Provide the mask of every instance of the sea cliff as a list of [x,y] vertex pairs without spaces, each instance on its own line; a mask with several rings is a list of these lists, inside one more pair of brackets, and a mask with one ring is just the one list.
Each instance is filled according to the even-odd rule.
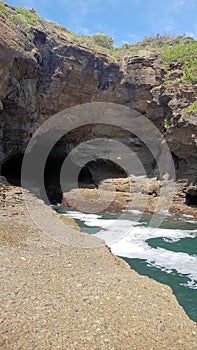
[[[44,21],[33,11],[29,11],[21,8],[17,9],[1,3],[0,23],[1,29],[0,58],[0,126],[0,164],[2,168],[2,175],[9,177],[9,167],[15,168],[20,167],[20,163],[27,145],[33,134],[41,124],[51,116],[69,107],[90,102],[111,102],[131,107],[149,119],[159,130],[167,142],[174,161],[176,173],[176,188],[174,210],[178,212],[187,213],[188,209],[186,204],[196,205],[197,192],[196,186],[197,142],[196,133],[197,129],[196,106],[197,85],[195,60],[191,59],[197,50],[197,43],[194,39],[185,37],[151,37],[135,45],[126,45],[121,48],[105,47],[107,43],[95,43],[91,37],[79,36],[54,23]],[[110,129],[103,125],[99,127],[88,125],[74,130],[64,137],[54,152],[56,159],[61,156],[61,146],[68,150],[89,138],[103,137],[122,138],[129,140],[131,150],[137,153],[147,172],[154,178],[156,174],[153,159],[150,153],[141,141],[136,137],[131,138],[125,131],[114,127]],[[102,169],[102,179],[113,178],[114,169],[102,167],[98,161],[97,168]],[[93,180],[96,184],[101,177],[99,172]],[[50,196],[56,200],[55,192],[59,192],[57,187]],[[92,163],[88,170],[93,171]],[[176,49],[178,53],[176,58]]]

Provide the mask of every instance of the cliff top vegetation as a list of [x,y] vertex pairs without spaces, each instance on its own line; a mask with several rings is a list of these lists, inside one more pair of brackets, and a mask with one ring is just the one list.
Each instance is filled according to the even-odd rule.
[[144,38],[143,40],[133,44],[126,43],[119,47],[113,47],[113,38],[101,33],[97,33],[90,36],[76,34],[68,30],[64,27],[53,22],[48,22],[45,20],[40,18],[34,9],[29,10],[25,8],[19,7],[15,9],[0,0],[0,13],[4,16],[6,16],[11,25],[18,26],[24,33],[28,40],[32,40],[32,27],[40,26],[47,31],[49,31],[52,35],[56,35],[61,38],[62,36],[71,43],[84,46],[99,53],[106,54],[116,60],[122,60],[123,57],[131,57],[143,55],[143,51],[151,51],[158,54],[162,64],[165,66],[169,66],[173,62],[178,62],[183,67],[184,75],[181,82],[186,83],[197,83],[197,40],[191,37],[185,36],[172,36],[159,34]]

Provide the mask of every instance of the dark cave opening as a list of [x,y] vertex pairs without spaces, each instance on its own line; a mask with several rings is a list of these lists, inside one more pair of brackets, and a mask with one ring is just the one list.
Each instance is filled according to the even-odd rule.
[[[130,175],[117,163],[125,165],[125,158],[128,164],[133,165],[133,169],[128,167],[130,172],[136,176],[144,175],[144,171],[148,177],[157,176],[157,161],[146,145],[133,135],[120,128],[107,125],[88,125],[74,129],[62,137],[58,138],[62,131],[58,129],[37,137],[31,150],[34,155],[34,164],[32,164],[32,157],[30,153],[29,158],[29,174],[33,187],[38,190],[35,194],[47,202],[47,198],[51,204],[62,203],[63,192],[67,192],[77,187],[84,188],[97,188],[103,180],[113,178],[125,178]],[[16,186],[21,186],[21,168],[24,154],[20,153],[5,161],[1,168],[1,175],[5,176],[9,183]],[[119,149],[114,148],[113,143],[108,142],[106,144],[96,140],[93,149],[90,146],[90,151],[91,157],[95,159],[88,162],[88,149],[84,146],[88,141],[104,135],[107,141],[111,139],[118,141],[124,144],[126,150],[124,156]],[[43,154],[48,154],[47,160],[45,161],[44,178],[45,190],[40,189],[39,169],[42,168]],[[72,159],[67,164],[64,170],[65,161],[70,154]],[[52,150],[48,153],[48,144],[49,140],[53,145]],[[136,156],[141,161],[142,167],[135,163]],[[73,174],[78,174],[74,184],[73,178]],[[188,201],[194,204],[194,199],[189,198]],[[102,148],[101,157],[98,150]],[[60,182],[60,175],[61,173],[62,188]],[[59,140],[55,143],[52,142],[57,139]],[[110,160],[111,158],[116,160]]]
[[[123,178],[127,177],[126,172],[118,165],[110,160],[100,159],[88,162],[86,165],[81,168],[77,165],[71,162],[69,166],[63,171],[63,182],[64,183],[60,184],[60,175],[62,168],[63,163],[63,159],[48,157],[48,159],[45,168],[45,186],[46,190],[50,203],[60,203],[62,200],[62,191],[65,192],[69,191],[77,187],[82,188],[97,188],[100,182],[106,179],[113,178]],[[77,183],[73,183],[73,176],[75,172],[78,173]]]
[[[66,192],[76,187],[85,188],[97,188],[103,180],[111,178],[124,178],[128,176],[119,163],[125,165],[124,159],[131,163],[135,164],[135,157],[139,158],[148,177],[151,176],[152,172],[156,170],[156,163],[153,168],[153,156],[146,146],[136,137],[129,132],[112,125],[98,124],[94,125],[89,124],[77,128],[60,137],[62,130],[51,130],[47,133],[43,135],[39,135],[35,138],[28,161],[28,171],[27,178],[31,178],[32,186],[32,191],[35,186],[35,194],[47,202],[47,197],[51,204],[60,203],[62,200],[62,192]],[[21,186],[21,168],[24,154],[20,154],[13,156],[2,165],[1,174],[6,177],[11,184],[17,186]],[[39,174],[39,170],[42,169],[43,154],[48,155],[47,160],[44,160],[45,163],[44,176],[45,191],[39,188],[40,181]],[[114,147],[113,143],[107,141],[112,139],[122,143],[126,147],[126,151],[123,157],[119,150]],[[85,143],[95,139],[95,143],[93,149],[90,147],[91,158],[95,159],[88,162],[88,150]],[[142,176],[143,172],[140,167],[134,165],[133,174]],[[70,153],[72,158],[69,164],[66,165],[66,169],[64,169],[64,163]],[[104,136],[107,142],[101,144],[97,139]],[[48,144],[54,145],[48,154]],[[74,184],[73,177],[73,173],[78,174]],[[60,184],[60,175],[61,173],[62,188]],[[34,164],[32,164],[32,152],[34,159]],[[111,162],[111,158],[116,160]]]
[[[127,177],[126,172],[118,165],[110,160],[100,159],[88,162],[85,166],[81,168],[73,163],[70,168],[72,169],[70,172],[69,166],[66,170],[65,176],[66,186],[61,189],[60,178],[61,169],[64,161],[64,157],[55,157],[50,153],[45,164],[44,179],[45,188],[48,199],[51,204],[61,203],[63,194],[62,191],[68,191],[75,188],[72,182],[73,168],[78,174],[78,188],[97,188],[100,182],[108,178]],[[21,186],[21,170],[24,154],[18,154],[3,163],[1,167],[1,175],[5,177],[10,184],[14,186]],[[41,192],[39,185],[39,181],[33,167],[30,166],[31,178],[33,178],[32,188],[35,187],[36,191],[36,195],[46,201],[46,195]]]
[[[51,204],[61,202],[62,197],[62,193],[60,185],[59,177],[59,173],[61,169],[62,162],[54,158],[49,157],[46,163],[44,175],[44,180],[47,196]],[[19,154],[14,156],[6,161],[1,165],[1,176],[4,176],[9,183],[14,186],[21,186],[21,173],[22,165],[24,154]],[[37,178],[36,172],[34,168],[30,166],[30,170],[31,174],[36,174],[30,178],[33,178],[33,183],[31,183],[31,186],[38,190],[35,194],[44,200],[45,196],[41,193],[39,184],[39,180]]]
[[49,154],[47,161],[45,165],[44,176],[44,180],[45,188],[48,199],[51,204],[61,203],[63,194],[62,191],[60,183],[60,174],[63,161],[63,159],[59,159],[50,155]]
[[106,179],[113,178],[125,178],[128,176],[124,169],[114,162],[110,160],[101,158],[101,159],[94,160],[87,163],[81,170],[79,174],[78,181],[79,187],[91,187],[92,184],[94,187],[98,187],[99,183]]
[[78,183],[79,187],[83,188],[84,187],[91,187],[92,184],[94,188],[95,183],[94,185],[94,182],[93,177],[91,172],[88,168],[87,166],[84,166],[81,170],[78,177]]
[[197,190],[189,190],[186,194],[186,203],[188,206],[197,207]]
[[[69,174],[70,169],[66,169],[67,174],[66,175],[66,186],[61,187],[60,180],[60,175],[63,162],[65,157],[55,157],[50,153],[45,165],[44,180],[46,194],[41,192],[39,188],[39,181],[36,180],[36,175],[33,179],[33,186],[38,189],[36,193],[37,196],[46,201],[46,195],[51,204],[62,203],[63,192],[66,192],[74,188],[78,185],[79,188],[98,188],[99,185],[103,180],[111,178],[126,178],[127,175],[123,168],[110,160],[102,159],[93,160],[85,164],[85,166],[76,168],[78,172],[78,184],[73,185],[72,180],[72,169]],[[5,161],[1,166],[1,175],[5,177],[10,184],[16,186],[21,186],[21,169],[24,155],[20,153]],[[197,207],[197,190],[193,189],[187,190],[185,204],[192,207]],[[71,167],[73,170],[73,163]]]
[[13,157],[6,161],[1,165],[1,175],[5,177],[10,184],[14,186],[21,186],[21,170],[23,158],[24,155],[23,154],[19,154],[14,156]]

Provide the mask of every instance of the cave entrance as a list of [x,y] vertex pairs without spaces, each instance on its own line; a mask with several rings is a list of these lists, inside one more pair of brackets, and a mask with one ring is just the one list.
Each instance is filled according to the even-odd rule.
[[19,154],[14,156],[13,157],[6,161],[1,165],[1,175],[5,177],[10,184],[16,186],[21,186],[21,170],[23,158],[23,154]]
[[[62,193],[60,184],[59,175],[61,170],[62,162],[64,161],[55,158],[51,156],[49,156],[46,163],[45,168],[44,177],[45,189],[49,200],[51,204],[61,203],[62,198]],[[4,176],[11,185],[16,186],[21,186],[21,173],[22,165],[24,154],[17,154],[12,157],[6,161],[1,165],[1,171],[0,175]],[[37,180],[37,176],[35,172],[35,176],[33,178],[33,186],[35,187],[36,193],[40,198],[45,199],[45,194],[41,193],[39,184],[39,180]],[[32,168],[32,173],[34,170]]]
[[95,184],[94,183],[93,177],[91,172],[88,168],[87,166],[84,166],[81,170],[79,174],[78,181],[78,186],[82,188],[85,187],[94,187]]
[[[105,124],[87,124],[86,126],[78,127],[60,138],[54,145],[49,154],[45,165],[44,180],[47,196],[51,204],[60,203],[62,200],[62,191],[66,192],[76,187],[87,188],[97,188],[103,180],[113,178],[125,178],[129,175],[119,165],[106,158],[112,153],[114,159],[118,159],[119,154],[113,153],[117,151],[110,148],[105,151],[106,159],[96,159],[97,152],[95,147],[95,159],[85,164],[87,161],[86,153],[87,149],[82,147],[84,142],[102,137],[109,139],[113,139],[124,144],[128,149],[128,158],[129,160],[130,150],[139,158],[147,174],[151,174],[153,167],[152,165],[153,157],[145,145],[136,137],[129,132],[118,127]],[[13,156],[2,165],[1,174],[6,177],[11,184],[21,186],[21,168],[24,154],[20,154]],[[42,155],[42,151],[45,152],[46,144],[47,140],[54,140],[54,129],[41,138],[35,140],[34,149],[38,154],[38,165],[39,163],[39,155]],[[36,170],[36,167],[32,169],[31,160],[30,156],[30,168],[33,185],[38,192],[35,194],[46,200],[46,196],[39,190],[39,177]],[[72,152],[74,153],[70,160],[74,162],[65,169],[65,186],[60,184],[60,175],[62,171],[62,167],[66,158]],[[75,154],[79,151],[75,149],[79,144],[82,157],[79,163],[75,164]],[[78,174],[78,184],[73,184],[73,173]],[[141,175],[141,169],[138,174]]]
[[191,191],[189,190],[187,194],[186,192],[186,204],[190,206],[197,207],[197,190],[191,190]]
[[96,159],[98,160],[88,162],[81,170],[79,174],[78,180],[78,184],[80,188],[87,187],[98,187],[99,183],[106,179],[113,178],[125,178],[128,176],[125,171],[125,170],[115,163],[113,161],[104,159]]
[[[103,159],[97,159],[97,160],[88,162],[84,167],[80,170],[78,178],[78,186],[81,188],[89,188],[98,187],[99,183],[104,180],[110,178],[126,178],[127,176],[126,172],[120,166],[113,162],[109,160]],[[49,199],[51,203],[56,203],[61,201],[62,195],[60,183],[60,174],[63,161],[62,159],[58,159],[54,157],[49,156],[46,163],[45,168],[44,178],[46,191]],[[18,154],[3,163],[1,167],[1,175],[5,177],[10,184],[16,186],[21,186],[21,170],[23,158],[24,154]],[[36,178],[35,180],[35,188],[36,186]]]

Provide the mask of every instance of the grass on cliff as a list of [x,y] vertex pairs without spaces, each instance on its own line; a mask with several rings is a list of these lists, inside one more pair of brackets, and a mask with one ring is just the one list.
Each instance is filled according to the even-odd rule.
[[12,16],[9,11],[8,9],[2,1],[0,1],[0,13],[4,14],[10,21],[12,20]]
[[189,38],[184,42],[183,40],[176,44],[172,46],[166,47],[162,50],[162,56],[164,65],[168,65],[172,62],[177,62],[181,64],[183,68],[184,72],[183,82],[188,83],[197,83],[197,41],[191,38],[189,40]]
[[79,44],[83,45],[96,51],[97,52],[108,54],[117,60],[121,60],[125,57],[133,57],[145,53],[143,52],[151,51],[157,53],[161,59],[163,66],[169,66],[172,62],[176,62],[180,63],[184,72],[184,77],[178,82],[187,83],[197,83],[197,40],[191,37],[183,36],[173,37],[175,36],[161,35],[154,35],[146,38],[138,43],[132,44],[125,44],[119,47],[113,47],[113,39],[109,36],[98,33],[91,36],[78,35],[67,30],[64,27],[56,25],[51,27],[58,33],[66,37],[67,39]]
[[122,60],[125,57],[133,57],[142,54],[147,51],[156,52],[161,58],[163,66],[168,66],[173,62],[177,62],[181,64],[184,72],[184,78],[179,82],[188,83],[197,83],[197,41],[191,37],[181,36],[176,37],[165,35],[154,35],[146,38],[138,43],[132,44],[125,44],[119,47],[114,47],[112,38],[106,35],[99,33],[97,33],[91,36],[78,35],[69,31],[63,27],[53,24],[51,28],[61,35],[74,42],[85,46],[98,52],[107,54],[118,60]]
[[23,29],[26,34],[27,38],[31,40],[31,35],[30,31],[31,27],[36,26],[41,20],[33,9],[32,10],[28,10],[24,8],[20,7],[16,9],[16,14],[13,19],[14,22],[19,24]]
[[106,54],[112,56],[113,46],[113,40],[111,37],[101,33],[96,33],[90,36],[84,35],[80,35],[72,32],[68,30],[64,27],[56,23],[50,22],[47,23],[47,24],[50,31],[57,34],[58,36],[63,37],[69,41],[76,44],[81,45],[88,48],[93,50],[99,53]]
[[140,51],[152,51],[158,53],[161,58],[163,66],[168,66],[173,62],[177,62],[181,64],[184,72],[184,76],[181,82],[186,83],[197,83],[197,40],[191,37],[184,36],[180,36],[156,35],[148,37],[141,41],[135,44],[125,44],[118,48],[114,48],[114,53],[117,57],[121,57],[122,54],[130,56],[140,55]]
[[186,113],[197,113],[197,100],[195,100],[192,104],[188,106],[185,110]]
[[28,10],[24,8],[20,7],[16,9],[16,15],[14,15],[13,20],[14,22],[19,24],[23,29],[27,35],[31,40],[30,31],[31,27],[36,26],[41,20],[33,9],[32,10]]
[[0,13],[4,14],[8,19],[10,23],[20,26],[20,27],[25,33],[27,37],[27,38],[31,40],[30,30],[32,26],[34,26],[40,22],[42,21],[39,17],[34,9],[30,10],[27,9],[22,7],[18,7],[15,11],[11,10],[9,6],[6,6],[1,0],[0,3]]
[[40,19],[36,13],[35,10],[31,9],[33,10],[28,10],[22,7],[18,7],[16,10],[17,14],[22,18],[24,19],[26,23],[32,26],[36,25],[40,20]]
[[172,62],[176,62],[180,63],[184,72],[184,75],[179,82],[186,83],[197,83],[197,40],[186,36],[179,36],[161,35],[159,34],[144,38],[145,39],[134,44],[125,44],[119,47],[113,47],[113,38],[101,33],[97,33],[90,36],[76,34],[68,30],[62,26],[52,22],[47,22],[39,17],[34,9],[29,10],[25,8],[19,7],[14,10],[7,6],[0,0],[0,12],[4,14],[8,19],[8,20],[21,28],[24,32],[27,38],[31,41],[31,27],[35,26],[39,23],[46,29],[60,37],[63,37],[72,43],[78,44],[93,50],[93,51],[107,55],[112,57],[113,59],[121,61],[125,57],[132,57],[138,55],[143,55],[143,52],[150,51],[157,53],[164,67],[165,66],[169,66]]

